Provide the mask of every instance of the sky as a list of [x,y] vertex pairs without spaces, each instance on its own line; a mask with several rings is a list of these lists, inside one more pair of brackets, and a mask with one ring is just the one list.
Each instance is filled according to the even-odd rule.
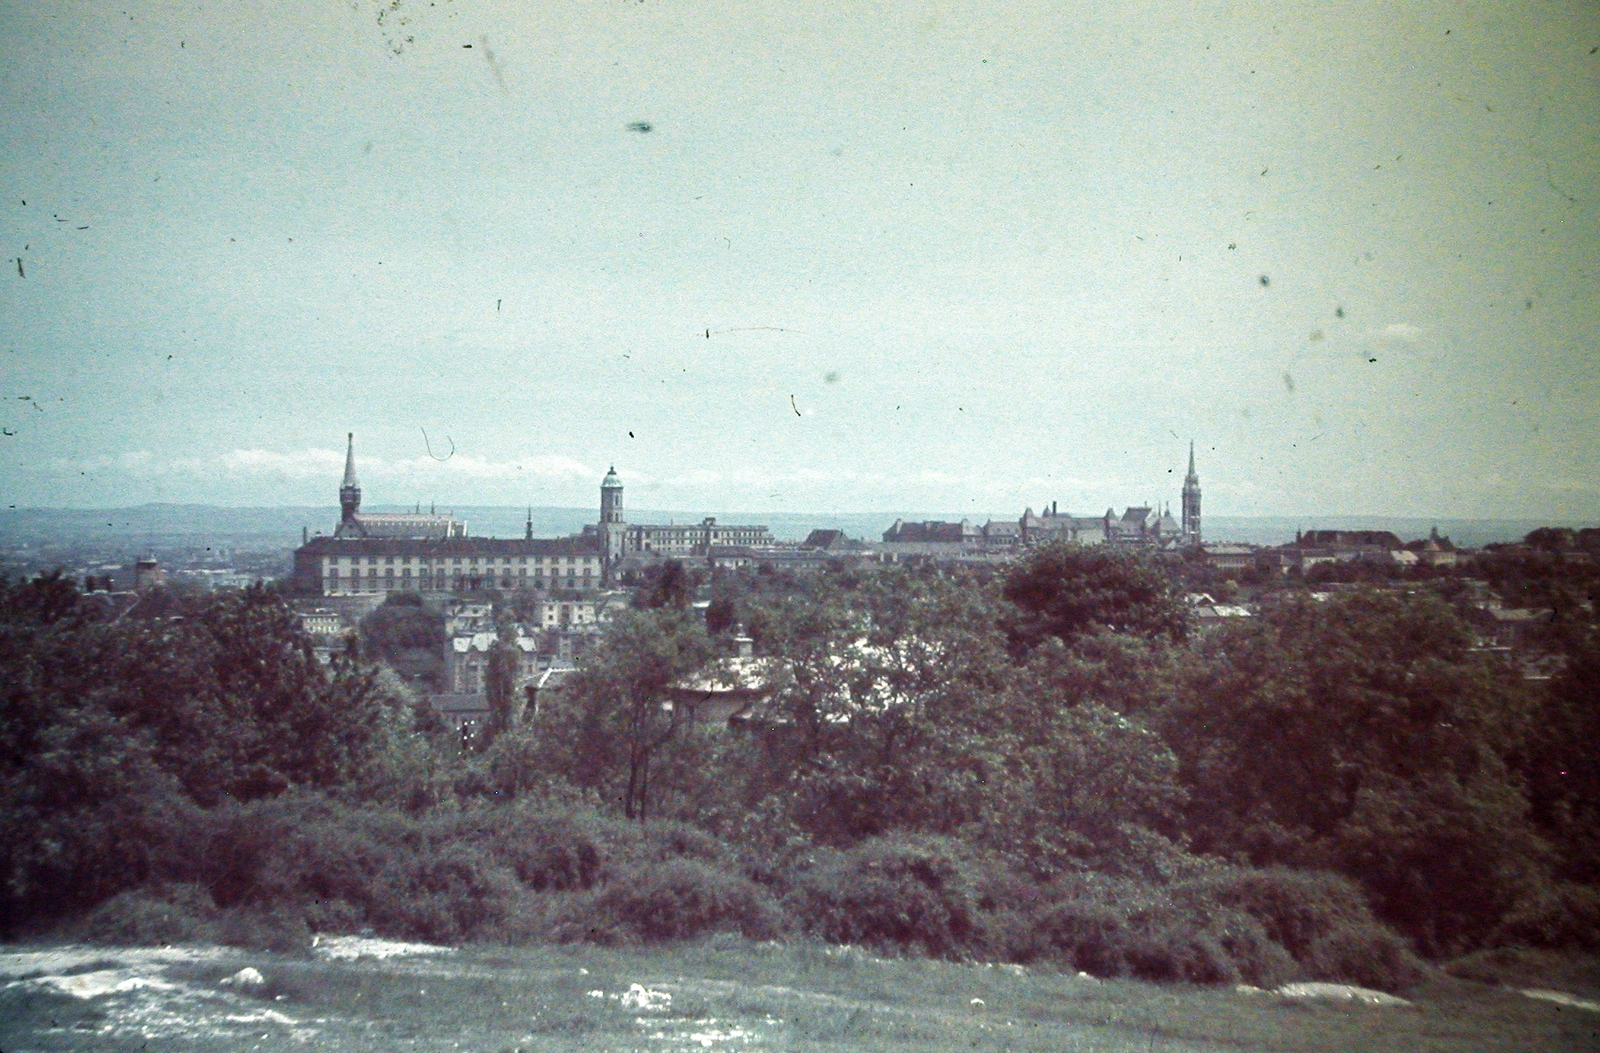
[[799,512],[913,510],[1012,516],[1049,501],[1078,513],[1177,501],[1192,439],[1208,513],[1600,519],[1600,11],[1595,3],[828,3],[695,0],[286,0],[265,4],[0,1],[0,506],[102,507],[154,502],[332,504],[350,431],[367,504],[586,506],[614,463],[633,507]]

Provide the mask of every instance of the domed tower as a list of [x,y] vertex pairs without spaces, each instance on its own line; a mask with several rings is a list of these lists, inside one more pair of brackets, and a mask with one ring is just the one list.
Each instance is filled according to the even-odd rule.
[[612,466],[602,481],[601,488],[600,520],[598,530],[604,558],[604,577],[609,582],[614,581],[615,571],[623,556],[626,531],[623,503],[623,485]]
[[339,493],[341,512],[341,521],[335,532],[336,537],[349,535],[360,536],[362,532],[357,518],[361,500],[361,490],[355,469],[353,447],[353,433],[347,433],[347,455],[343,478]]
[[1182,488],[1181,543],[1187,546],[1199,546],[1202,540],[1201,525],[1201,489],[1195,465],[1194,445],[1191,441],[1188,471]]

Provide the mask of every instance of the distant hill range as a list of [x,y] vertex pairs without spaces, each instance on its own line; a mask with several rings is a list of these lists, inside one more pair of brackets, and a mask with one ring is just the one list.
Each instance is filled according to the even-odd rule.
[[[0,543],[11,545],[114,543],[165,547],[217,541],[248,550],[288,550],[300,545],[303,526],[313,534],[330,532],[340,515],[336,506],[226,507],[202,505],[148,504],[130,508],[102,509],[0,509]],[[1403,539],[1425,537],[1433,527],[1464,548],[1518,540],[1540,526],[1579,526],[1585,524],[1537,520],[1459,519],[1365,516],[1245,517],[1212,516],[1204,520],[1207,541],[1279,544],[1293,540],[1297,529],[1390,530]],[[712,514],[722,523],[765,523],[780,540],[799,540],[817,528],[843,529],[850,537],[876,541],[895,519],[959,521],[959,514],[897,511],[858,513],[704,513],[642,509],[630,511],[629,520],[644,523],[694,523]],[[462,506],[447,510],[466,521],[474,536],[521,537],[529,511],[505,506]],[[567,536],[597,519],[595,508],[535,507],[531,514],[535,537]],[[373,506],[370,511],[408,511],[410,506]],[[967,515],[979,524],[992,517]]]

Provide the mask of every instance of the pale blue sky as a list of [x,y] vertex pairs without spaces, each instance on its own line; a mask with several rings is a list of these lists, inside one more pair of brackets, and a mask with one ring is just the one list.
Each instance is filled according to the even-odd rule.
[[0,425],[0,504],[89,506],[159,501],[292,505],[333,500],[346,431],[356,431],[366,499],[378,503],[586,505],[614,461],[636,506],[794,511],[921,509],[1007,514],[1052,499],[1075,511],[1177,499],[1189,438],[1197,440],[1208,513],[1600,518],[1600,6],[1590,3],[1410,4],[529,2],[399,0],[298,0],[261,4],[0,2]]

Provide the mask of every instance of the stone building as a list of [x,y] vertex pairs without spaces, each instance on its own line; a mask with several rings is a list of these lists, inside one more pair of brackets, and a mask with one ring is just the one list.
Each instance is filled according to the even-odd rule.
[[625,520],[623,485],[612,466],[602,481],[600,521],[596,525],[584,527],[581,537],[591,542],[604,556],[603,580],[614,585],[625,563],[663,559],[709,557],[714,549],[743,548],[773,545],[777,542],[766,525],[741,525],[719,524],[713,516],[693,524],[629,524]]
[[395,592],[462,594],[497,591],[598,589],[602,581],[604,555],[593,536],[541,539],[533,537],[531,515],[523,538],[469,537],[464,523],[446,515],[361,513],[361,488],[356,476],[351,435],[340,495],[341,519],[332,536],[310,537],[294,554],[294,587],[302,595],[342,596],[379,595]]
[[332,535],[338,539],[361,538],[397,538],[412,539],[435,538],[466,538],[468,525],[448,515],[422,514],[419,507],[416,513],[360,513],[361,490],[355,469],[353,449],[353,433],[347,433],[347,454],[343,478],[339,492],[342,519]]

